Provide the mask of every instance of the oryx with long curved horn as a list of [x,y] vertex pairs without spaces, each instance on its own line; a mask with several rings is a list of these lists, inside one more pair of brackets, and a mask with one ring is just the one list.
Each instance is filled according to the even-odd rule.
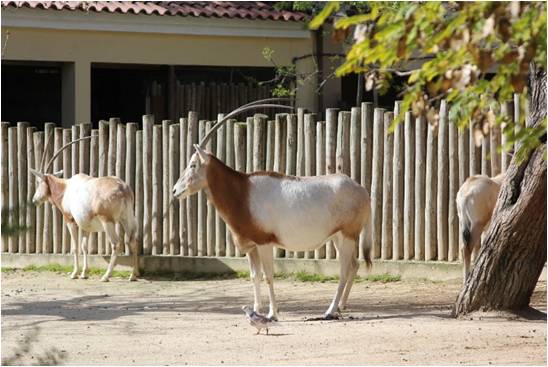
[[34,205],[39,205],[47,200],[61,211],[67,224],[71,237],[71,247],[74,257],[74,267],[70,278],[75,279],[79,271],[78,246],[78,228],[82,229],[82,238],[81,247],[84,263],[80,278],[87,278],[88,274],[87,243],[91,233],[105,231],[111,244],[111,258],[106,272],[100,280],[108,281],[116,262],[117,255],[116,250],[120,237],[116,230],[116,224],[121,224],[126,234],[132,256],[132,262],[133,268],[129,280],[135,280],[139,276],[138,257],[138,251],[136,239],[137,224],[134,213],[134,195],[130,186],[117,177],[92,177],[85,174],[77,174],[68,179],[62,179],[63,171],[56,172],[52,174],[47,173],[55,158],[66,148],[79,141],[91,138],[90,136],[74,140],[58,149],[49,161],[45,164],[46,153],[51,139],[51,135],[46,143],[39,170],[29,169],[37,177],[37,185],[33,200]]
[[[361,231],[365,227],[364,253],[366,264],[371,267],[370,199],[367,190],[344,174],[310,177],[289,176],[274,172],[258,172],[247,174],[233,170],[203,148],[212,131],[195,147],[196,151],[192,156],[182,176],[173,187],[173,196],[184,198],[203,190],[228,226],[237,245],[248,256],[251,277],[254,284],[254,310],[260,313],[260,274],[262,269],[269,287],[270,311],[268,317],[277,319],[277,309],[273,286],[273,245],[292,251],[308,251],[321,247],[327,240],[334,240],[340,258],[340,280],[334,299],[324,315],[326,319],[337,317],[339,302],[344,310],[358,267],[356,258],[357,242]],[[243,106],[232,112],[216,124],[215,129],[229,118],[247,110],[266,107],[292,108],[288,106],[264,104],[272,100],[262,100]]]

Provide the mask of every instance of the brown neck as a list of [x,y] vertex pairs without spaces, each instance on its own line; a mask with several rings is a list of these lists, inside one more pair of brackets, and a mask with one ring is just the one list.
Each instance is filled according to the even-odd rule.
[[45,178],[47,184],[50,192],[49,201],[54,205],[62,212],[63,212],[62,206],[62,202],[66,188],[66,181],[68,180],[62,178],[58,178],[52,175],[46,175]]
[[208,190],[207,191],[208,197],[216,208],[227,222],[232,225],[231,220],[235,213],[240,213],[243,207],[247,207],[248,182],[249,180],[246,174],[236,171],[226,165],[215,157],[211,155],[206,170]]

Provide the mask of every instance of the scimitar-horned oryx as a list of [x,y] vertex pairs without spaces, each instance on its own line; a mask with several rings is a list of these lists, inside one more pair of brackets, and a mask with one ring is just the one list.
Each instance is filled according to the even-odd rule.
[[500,189],[504,174],[500,174],[492,178],[482,175],[477,175],[467,178],[459,190],[456,197],[457,210],[459,218],[463,245],[462,250],[464,266],[463,271],[463,282],[466,282],[469,273],[472,253],[475,260],[480,247],[482,232],[489,227],[492,215]]
[[273,285],[273,245],[291,251],[308,251],[321,247],[326,241],[333,240],[338,251],[340,263],[340,278],[336,293],[324,316],[327,320],[337,317],[339,302],[344,310],[358,267],[356,251],[359,234],[365,228],[364,254],[367,267],[371,267],[371,232],[370,228],[371,218],[370,200],[367,190],[345,175],[338,174],[310,177],[296,177],[273,172],[257,172],[246,174],[232,169],[202,148],[214,131],[226,120],[249,109],[269,107],[290,108],[282,105],[260,104],[274,99],[267,99],[242,106],[229,114],[217,123],[197,146],[183,174],[173,188],[173,196],[184,198],[203,190],[228,226],[237,245],[248,257],[254,289],[254,312],[260,312],[260,278],[261,266],[269,289],[270,308],[268,318],[277,319],[278,314]]
[[82,174],[77,174],[68,179],[61,178],[63,171],[56,172],[52,174],[47,173],[55,158],[67,147],[90,136],[72,141],[55,152],[52,158],[44,165],[47,149],[51,139],[48,139],[38,170],[30,169],[37,179],[37,186],[33,199],[34,205],[39,205],[47,200],[61,211],[66,222],[71,236],[71,250],[74,255],[74,267],[70,278],[75,279],[79,270],[78,247],[78,228],[82,229],[82,238],[81,247],[84,263],[80,278],[87,278],[88,272],[87,245],[90,233],[106,231],[111,247],[111,258],[106,272],[100,281],[108,281],[116,262],[117,256],[116,252],[120,237],[115,227],[118,222],[124,228],[132,257],[133,268],[129,280],[135,280],[139,276],[138,257],[138,251],[136,239],[137,224],[134,213],[134,195],[130,186],[117,177],[110,176],[97,178]]

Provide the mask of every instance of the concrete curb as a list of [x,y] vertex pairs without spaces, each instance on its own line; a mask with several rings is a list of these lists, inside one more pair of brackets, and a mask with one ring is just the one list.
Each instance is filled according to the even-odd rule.
[[[194,273],[224,273],[249,270],[247,257],[235,258],[161,256],[140,256],[140,268],[145,271],[154,272],[179,273],[185,272]],[[364,276],[371,274],[384,274],[399,275],[404,279],[427,279],[433,281],[441,281],[461,279],[462,265],[458,263],[411,261],[391,261],[375,260],[370,273],[366,269],[362,264],[357,275]],[[289,273],[301,271],[326,275],[339,275],[339,265],[338,260],[289,259],[275,259],[275,271]],[[73,266],[73,259],[72,255],[48,254],[11,254],[3,253],[1,257],[1,267],[23,268],[30,265],[40,266],[54,263],[66,266]],[[107,267],[110,256],[90,255],[88,258],[90,267],[105,268]],[[129,256],[119,256],[116,270],[129,270],[130,261]]]

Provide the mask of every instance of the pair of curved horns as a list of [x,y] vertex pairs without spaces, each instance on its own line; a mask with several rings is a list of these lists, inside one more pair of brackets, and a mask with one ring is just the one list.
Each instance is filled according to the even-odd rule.
[[291,101],[287,98],[270,98],[254,101],[239,107],[228,114],[215,124],[205,136],[199,144],[199,147],[203,149],[205,145],[211,137],[222,125],[225,122],[229,119],[243,112],[254,109],[265,108],[276,108],[293,110],[295,107],[286,105],[278,104],[274,104],[271,102],[284,101],[288,102]]
[[49,137],[47,138],[45,147],[42,156],[40,164],[37,171],[42,174],[46,174],[56,158],[68,147],[73,144],[82,140],[91,139],[91,135],[74,140],[64,145],[55,152],[45,165],[44,165],[47,152],[50,144],[52,140],[53,130]]

